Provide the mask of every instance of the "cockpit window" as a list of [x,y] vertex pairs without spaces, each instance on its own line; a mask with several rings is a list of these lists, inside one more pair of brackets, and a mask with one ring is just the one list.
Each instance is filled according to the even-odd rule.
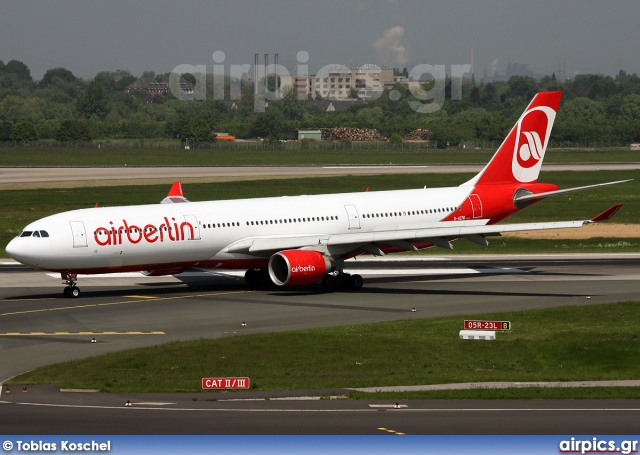
[[19,237],[32,237],[30,236],[37,237],[49,237],[49,235],[47,231],[43,230],[38,230],[40,231],[22,231]]

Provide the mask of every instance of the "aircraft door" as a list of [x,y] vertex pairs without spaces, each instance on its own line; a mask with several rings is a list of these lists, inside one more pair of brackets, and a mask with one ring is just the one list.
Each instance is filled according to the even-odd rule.
[[347,213],[349,224],[349,229],[361,229],[359,215],[355,205],[349,204],[344,206]]
[[73,237],[73,247],[76,248],[87,247],[87,242],[86,233],[83,221],[70,221],[70,224]]
[[469,197],[469,200],[471,204],[472,207],[473,219],[482,218],[482,204],[479,195],[475,194],[471,194]]
[[[182,232],[183,239],[190,240],[199,240],[201,239],[200,235],[200,231],[198,221],[195,215],[191,214],[185,214],[184,217],[185,221],[188,225],[180,228]],[[192,232],[191,227],[193,230]]]

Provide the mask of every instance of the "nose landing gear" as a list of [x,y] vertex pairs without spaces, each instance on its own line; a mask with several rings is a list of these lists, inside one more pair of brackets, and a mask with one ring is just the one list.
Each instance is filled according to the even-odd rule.
[[65,297],[72,298],[76,298],[80,296],[80,289],[76,285],[77,278],[77,274],[66,273],[62,273],[61,276],[63,280],[65,280],[63,284],[68,285],[64,289],[63,293]]

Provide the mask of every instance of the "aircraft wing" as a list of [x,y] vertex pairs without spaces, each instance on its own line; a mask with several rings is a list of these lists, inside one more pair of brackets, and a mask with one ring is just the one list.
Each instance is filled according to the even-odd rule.
[[487,225],[487,219],[435,223],[427,227],[421,227],[361,233],[357,231],[341,234],[317,234],[313,235],[246,238],[232,244],[223,250],[224,252],[253,254],[261,256],[288,249],[313,249],[326,252],[333,256],[340,257],[359,250],[365,251],[375,255],[384,255],[377,245],[393,245],[408,251],[417,250],[412,242],[426,242],[439,247],[451,249],[450,239],[463,238],[484,246],[488,245],[486,237],[500,235],[505,232],[512,232],[570,228],[579,228],[586,224],[610,219],[622,205],[618,204],[589,220]]

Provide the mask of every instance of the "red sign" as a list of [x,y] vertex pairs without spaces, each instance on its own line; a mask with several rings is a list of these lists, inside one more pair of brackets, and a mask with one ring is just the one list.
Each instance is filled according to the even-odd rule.
[[234,377],[229,378],[202,378],[202,389],[249,389],[250,384],[250,380],[248,377],[240,378]]
[[471,320],[464,320],[464,330],[478,330],[501,331],[507,331],[511,330],[511,323],[508,321],[493,321]]

